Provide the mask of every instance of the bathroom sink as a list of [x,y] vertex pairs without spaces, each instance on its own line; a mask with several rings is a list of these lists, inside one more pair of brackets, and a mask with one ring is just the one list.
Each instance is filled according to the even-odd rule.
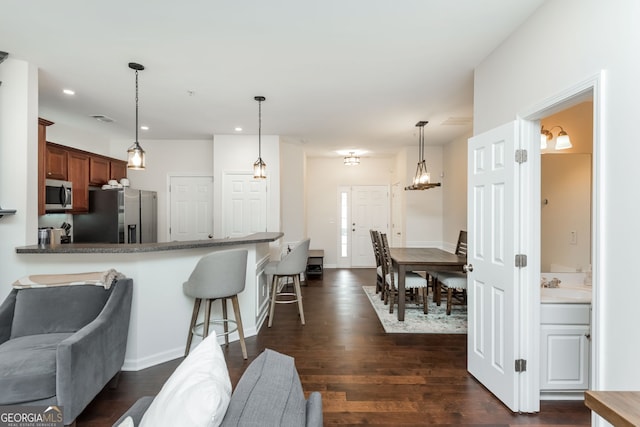
[[559,287],[557,288],[541,288],[541,303],[591,303],[591,288],[579,288]]

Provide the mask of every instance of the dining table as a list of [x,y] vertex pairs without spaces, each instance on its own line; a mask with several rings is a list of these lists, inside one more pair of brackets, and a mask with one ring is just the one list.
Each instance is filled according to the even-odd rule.
[[433,271],[456,271],[463,272],[463,267],[467,262],[466,256],[455,254],[442,249],[433,247],[421,248],[412,248],[394,247],[389,249],[394,270],[398,273],[397,288],[398,286],[398,308],[397,313],[399,321],[404,321],[405,313],[405,280],[407,272],[416,271],[432,272]]

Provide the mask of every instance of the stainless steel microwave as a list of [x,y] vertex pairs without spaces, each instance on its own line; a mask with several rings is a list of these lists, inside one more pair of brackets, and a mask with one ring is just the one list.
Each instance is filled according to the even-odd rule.
[[68,181],[50,179],[46,179],[45,184],[45,210],[50,212],[55,211],[64,211],[73,209],[72,190],[72,183]]

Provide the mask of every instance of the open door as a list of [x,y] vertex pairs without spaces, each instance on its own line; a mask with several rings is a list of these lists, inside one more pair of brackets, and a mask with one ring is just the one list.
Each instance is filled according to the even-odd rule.
[[519,305],[519,273],[516,264],[516,251],[519,246],[519,211],[518,207],[519,165],[516,155],[518,141],[518,122],[513,122],[471,138],[468,145],[468,228],[469,238],[468,255],[468,371],[510,409],[515,412],[519,410],[519,375],[516,371],[523,367],[516,359],[518,355]]

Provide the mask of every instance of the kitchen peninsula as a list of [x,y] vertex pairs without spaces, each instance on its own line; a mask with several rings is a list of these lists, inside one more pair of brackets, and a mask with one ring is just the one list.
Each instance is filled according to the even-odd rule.
[[[239,238],[212,239],[199,241],[169,242],[138,244],[84,244],[36,245],[17,247],[16,252],[24,263],[29,266],[29,274],[55,274],[103,271],[113,268],[134,280],[134,289],[131,318],[124,370],[138,370],[183,356],[190,318],[194,301],[182,293],[182,285],[188,278],[199,259],[210,252],[238,248],[248,249],[248,254],[245,290],[239,296],[244,332],[246,337],[255,336],[266,317],[268,305],[268,282],[263,270],[270,258],[270,244],[284,236],[279,232],[262,232]],[[212,318],[221,317],[220,304],[214,304]],[[235,332],[229,339],[237,339]]]

